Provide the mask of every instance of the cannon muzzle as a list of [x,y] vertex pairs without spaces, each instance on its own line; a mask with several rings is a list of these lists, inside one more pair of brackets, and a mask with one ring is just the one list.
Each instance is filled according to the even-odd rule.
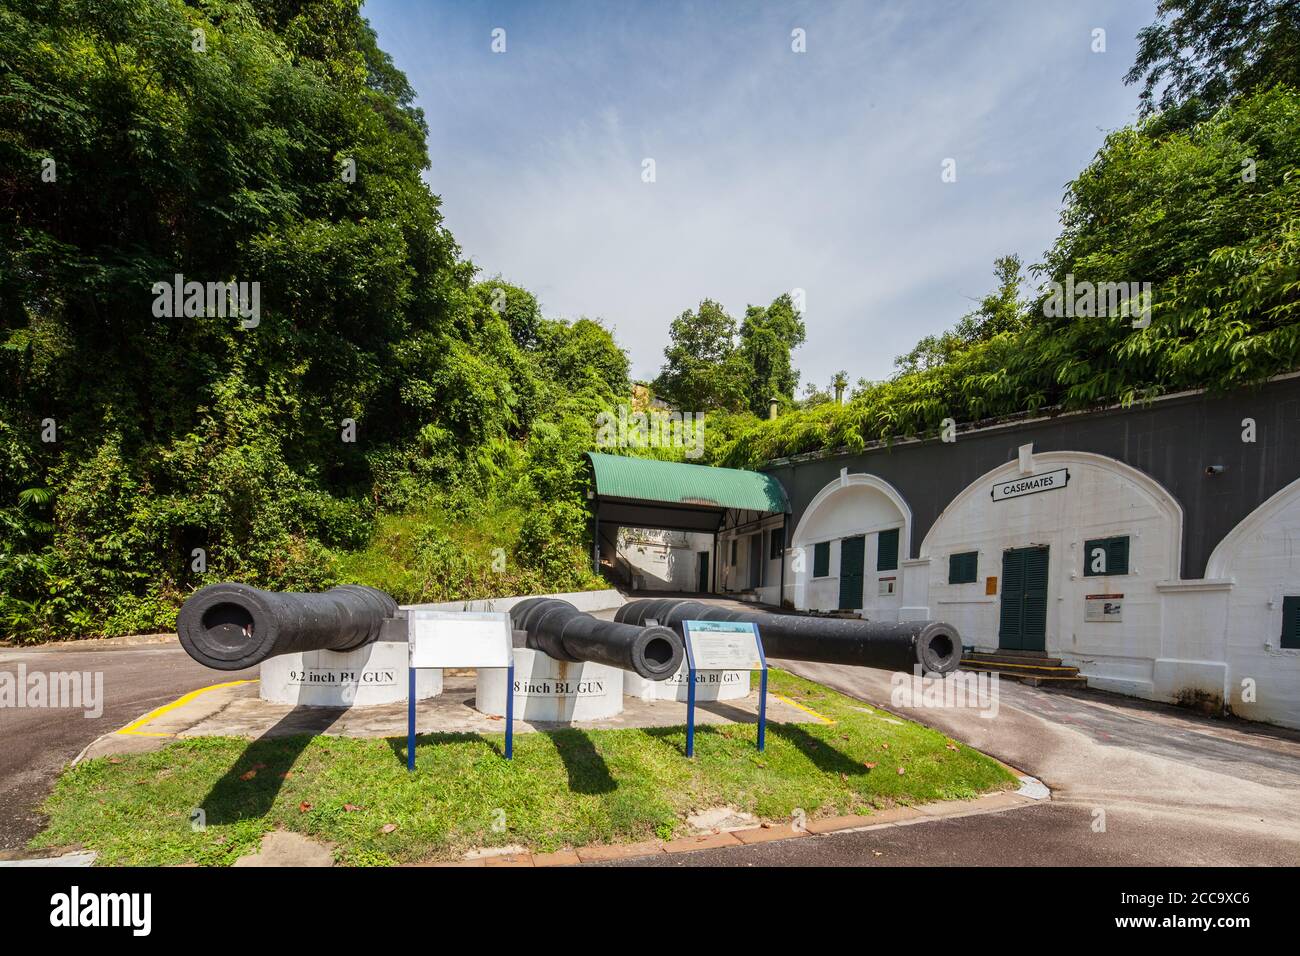
[[557,660],[573,662],[589,661],[633,671],[649,680],[663,680],[673,675],[680,667],[685,654],[681,637],[670,628],[659,626],[644,627],[598,619],[557,598],[528,598],[509,609],[514,628],[525,631],[527,647],[541,651]]
[[649,619],[680,632],[685,620],[709,620],[747,622],[758,625],[766,656],[777,658],[910,671],[919,663],[924,673],[945,674],[957,669],[961,658],[961,641],[957,629],[948,623],[930,621],[890,623],[744,611],[682,599],[649,599],[630,602],[619,609],[614,618],[620,622],[639,626]]
[[384,621],[398,614],[395,599],[380,590],[360,585],[342,585],[318,594],[266,591],[238,583],[221,583],[200,589],[185,602],[178,615],[177,628],[181,643],[190,656],[206,666],[222,670],[237,670],[251,667],[268,658],[287,653],[320,650],[348,651],[379,639]]

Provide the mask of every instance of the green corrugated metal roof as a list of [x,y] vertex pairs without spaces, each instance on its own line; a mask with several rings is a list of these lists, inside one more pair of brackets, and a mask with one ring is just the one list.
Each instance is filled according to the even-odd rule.
[[588,452],[587,456],[592,463],[598,496],[720,508],[782,513],[788,512],[788,503],[782,486],[772,476],[751,471]]

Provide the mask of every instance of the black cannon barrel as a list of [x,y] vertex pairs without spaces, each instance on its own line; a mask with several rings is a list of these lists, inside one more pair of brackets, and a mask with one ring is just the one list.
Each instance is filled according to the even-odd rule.
[[680,633],[685,620],[708,620],[749,622],[758,625],[766,655],[774,658],[854,665],[909,671],[919,664],[924,673],[945,674],[957,669],[961,656],[961,640],[956,628],[946,623],[933,621],[890,623],[737,610],[684,599],[650,599],[630,602],[619,609],[614,618],[621,623],[640,625],[651,619]]
[[603,620],[581,611],[568,602],[554,598],[529,598],[514,605],[510,611],[514,628],[525,631],[527,647],[544,652],[554,659],[571,662],[594,662],[633,671],[645,678],[658,681],[670,677],[679,669],[684,658],[684,648],[681,637],[670,628],[657,626],[646,627]]
[[383,591],[360,585],[342,585],[321,593],[270,592],[239,583],[222,583],[202,588],[186,601],[178,615],[177,628],[181,643],[190,656],[206,666],[222,670],[237,670],[253,666],[268,658],[286,653],[319,650],[347,651],[377,640],[385,620],[397,615],[397,602]]

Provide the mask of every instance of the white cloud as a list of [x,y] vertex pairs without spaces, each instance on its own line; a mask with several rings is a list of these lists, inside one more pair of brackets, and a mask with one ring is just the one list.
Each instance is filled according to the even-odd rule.
[[[1151,4],[1111,2],[1081,13],[1075,5],[1034,3],[809,6],[791,13],[783,6],[625,8],[621,14],[578,5],[546,18],[512,10],[482,14],[510,30],[510,53],[496,57],[465,44],[488,28],[421,22],[422,11],[373,2],[366,9],[386,46],[420,92],[431,125],[432,187],[443,197],[446,220],[465,251],[488,274],[498,272],[538,293],[548,314],[601,316],[614,325],[639,377],[656,374],[671,318],[706,296],[720,300],[739,319],[747,303],[764,303],[795,286],[808,290],[808,342],[796,357],[807,378],[824,384],[835,370],[878,379],[922,336],[951,326],[992,283],[992,260],[1010,251],[1034,262],[1055,235],[1062,188],[1102,142],[1098,129],[1130,121],[1137,94],[1119,82],[1132,57],[1132,36],[1152,18]],[[1087,52],[1092,25],[1108,26],[1110,52],[1098,57]],[[793,26],[807,29],[808,53],[788,51]],[[940,182],[940,162],[957,158],[958,182]],[[657,183],[641,182],[641,162],[647,155],[656,161]]]

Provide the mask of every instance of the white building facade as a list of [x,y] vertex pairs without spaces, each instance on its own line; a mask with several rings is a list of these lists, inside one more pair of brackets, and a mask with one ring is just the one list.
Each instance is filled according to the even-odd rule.
[[[936,441],[903,443],[858,455],[814,456],[767,469],[784,484],[794,506],[784,551],[784,591],[779,566],[752,598],[802,609],[851,611],[871,620],[940,619],[956,625],[968,650],[1056,658],[1079,668],[1089,686],[1155,700],[1191,704],[1290,727],[1300,727],[1300,458],[1290,450],[1300,436],[1300,382],[1291,375],[1258,394],[1230,400],[1188,393],[1138,408],[1026,421],[971,430],[946,447]],[[746,537],[725,532],[719,537],[720,569],[725,575],[733,539]]]

